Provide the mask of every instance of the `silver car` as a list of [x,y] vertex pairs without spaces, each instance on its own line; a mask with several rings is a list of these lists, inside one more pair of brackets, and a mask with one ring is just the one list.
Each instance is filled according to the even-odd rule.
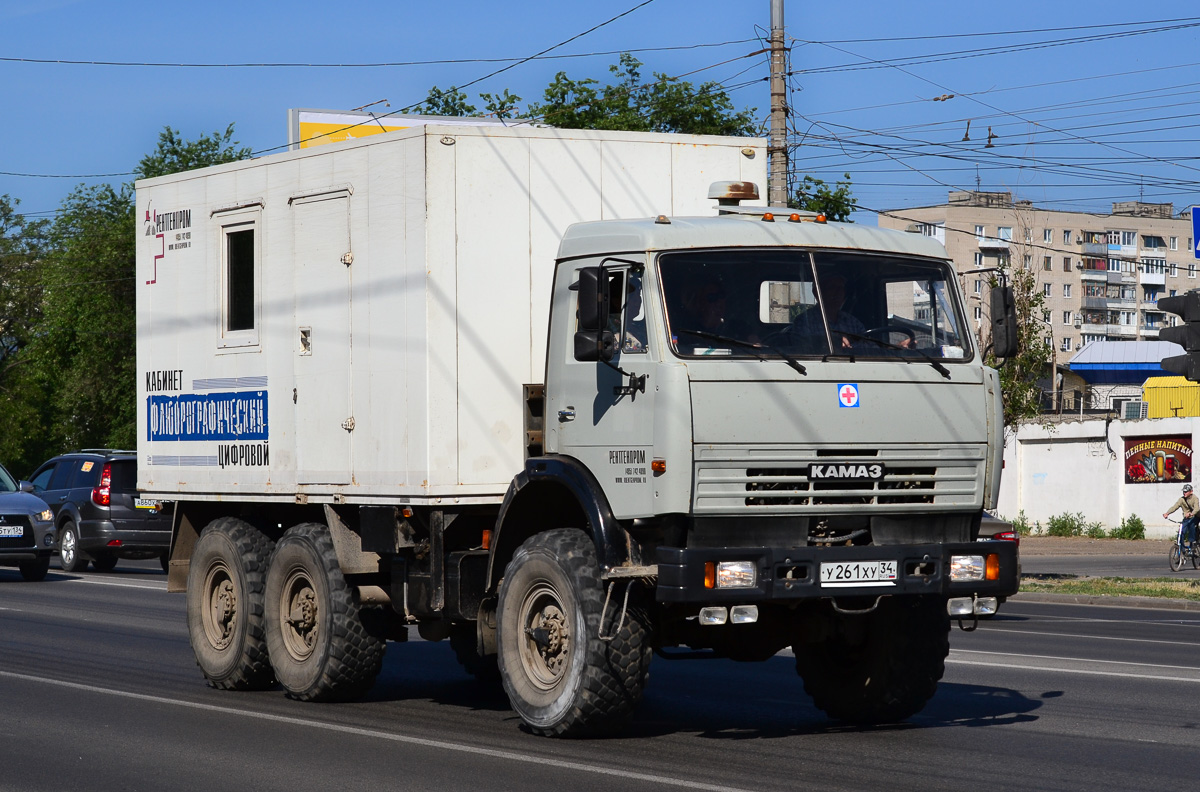
[[28,581],[39,581],[45,578],[54,549],[55,535],[52,511],[44,501],[31,493],[32,486],[27,482],[17,483],[6,470],[0,465],[0,566],[18,566],[22,577]]

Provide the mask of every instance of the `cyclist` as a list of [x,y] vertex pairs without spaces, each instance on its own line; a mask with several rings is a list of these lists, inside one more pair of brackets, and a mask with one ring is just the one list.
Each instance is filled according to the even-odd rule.
[[1200,508],[1200,499],[1193,492],[1192,484],[1183,484],[1182,495],[1163,516],[1164,520],[1177,510],[1183,508],[1183,522],[1181,534],[1184,541],[1190,543],[1196,541],[1195,528]]

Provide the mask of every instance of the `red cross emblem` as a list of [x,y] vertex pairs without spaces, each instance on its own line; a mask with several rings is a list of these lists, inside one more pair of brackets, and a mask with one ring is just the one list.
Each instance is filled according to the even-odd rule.
[[838,394],[841,407],[857,407],[859,400],[859,393],[857,384],[840,384]]

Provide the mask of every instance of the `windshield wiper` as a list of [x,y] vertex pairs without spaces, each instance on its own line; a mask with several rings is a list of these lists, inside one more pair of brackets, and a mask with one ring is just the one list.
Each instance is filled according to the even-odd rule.
[[795,359],[777,347],[749,342],[730,337],[703,331],[686,329],[680,331],[703,339],[732,344],[749,349],[756,358],[765,362],[771,360],[767,355],[763,354],[762,350],[772,351],[777,354],[792,368],[802,375],[807,375],[806,368]]
[[[916,348],[907,348],[892,344],[889,342],[861,335],[838,330],[837,334],[895,350],[912,353],[916,357],[923,361],[928,363],[940,374],[947,379],[951,378],[950,371],[933,358]],[[913,359],[907,357],[901,357],[905,362],[911,364]],[[849,356],[853,358],[852,351]]]

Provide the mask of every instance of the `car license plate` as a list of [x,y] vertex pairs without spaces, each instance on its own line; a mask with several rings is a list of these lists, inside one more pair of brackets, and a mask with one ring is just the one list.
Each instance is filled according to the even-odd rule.
[[820,566],[820,584],[824,587],[849,586],[888,586],[895,585],[897,574],[897,561],[892,560],[872,561],[823,562]]
[[157,509],[159,503],[156,499],[139,498],[135,498],[134,501],[135,508],[142,509]]
[[24,530],[22,526],[0,526],[0,538],[21,538],[24,534]]

